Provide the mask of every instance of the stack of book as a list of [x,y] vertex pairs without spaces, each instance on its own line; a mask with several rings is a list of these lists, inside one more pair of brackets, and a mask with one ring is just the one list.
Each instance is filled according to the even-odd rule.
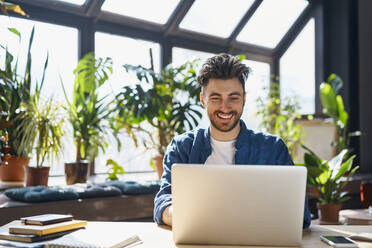
[[13,221],[9,223],[4,226],[0,227],[0,239],[12,241],[27,242],[27,243],[36,242],[57,238],[81,228],[85,227],[87,225],[87,221],[83,220],[74,220],[73,215],[53,214],[43,214],[45,215],[40,215],[21,218],[21,219]]
[[340,213],[340,215],[343,219],[344,217],[344,223],[348,225],[372,225],[372,214],[370,213],[368,209],[356,209],[352,210],[342,210]]

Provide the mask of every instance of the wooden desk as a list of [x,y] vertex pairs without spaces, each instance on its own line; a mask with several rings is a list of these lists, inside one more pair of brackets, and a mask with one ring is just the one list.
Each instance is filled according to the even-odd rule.
[[[124,233],[134,233],[140,236],[143,241],[143,243],[135,247],[143,248],[147,247],[172,248],[176,247],[181,248],[196,248],[207,247],[205,246],[197,245],[180,245],[176,246],[173,241],[172,231],[168,229],[158,226],[154,223],[126,222],[88,222],[88,226],[97,225],[102,229],[102,236],[106,232],[108,232],[112,229],[118,229],[123,230]],[[372,228],[369,226],[345,226],[341,225],[333,226],[323,226],[315,225],[303,231],[303,243],[301,247],[305,248],[308,247],[315,248],[330,247],[322,242],[319,237],[321,234],[334,235],[349,235],[358,232],[372,232]],[[361,248],[372,247],[372,243],[364,242],[358,242]],[[232,247],[231,246],[206,246],[211,248],[215,247],[218,248]],[[259,248],[263,248],[262,246],[256,247]],[[256,246],[248,246],[252,248]],[[243,246],[238,247],[242,248]]]
[[[123,230],[127,230],[135,233],[139,235],[143,241],[143,244],[139,245],[138,248],[147,247],[158,247],[165,248],[169,247],[188,248],[193,248],[204,247],[206,246],[188,245],[181,245],[175,246],[173,239],[172,232],[168,229],[158,226],[154,223],[122,222],[88,222],[88,229],[90,225],[102,225],[102,230],[108,230],[111,228],[119,228]],[[341,225],[335,226],[323,226],[315,225],[303,231],[303,242],[302,247],[309,247],[313,248],[330,247],[321,241],[319,237],[321,234],[334,235],[348,235],[360,232],[372,232],[372,228],[369,226],[345,226]],[[358,242],[361,248],[372,247],[372,243],[364,242]],[[210,248],[217,246],[207,246]],[[223,246],[218,246],[219,248],[223,248]],[[257,248],[263,248],[261,246]]]

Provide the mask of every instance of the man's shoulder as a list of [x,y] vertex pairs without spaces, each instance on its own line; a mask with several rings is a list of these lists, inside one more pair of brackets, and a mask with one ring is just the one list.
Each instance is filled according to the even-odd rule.
[[197,128],[179,135],[176,135],[173,139],[177,144],[184,143],[194,143],[195,140],[201,138],[203,138],[205,135],[207,130],[203,128]]
[[249,129],[245,129],[244,132],[244,139],[246,140],[250,140],[254,142],[269,144],[274,144],[281,143],[283,142],[281,138],[275,135],[268,133],[256,131]]

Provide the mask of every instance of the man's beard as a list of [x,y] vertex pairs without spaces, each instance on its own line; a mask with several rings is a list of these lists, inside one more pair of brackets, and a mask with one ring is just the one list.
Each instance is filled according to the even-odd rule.
[[209,116],[210,121],[212,126],[216,129],[222,132],[228,132],[232,130],[237,126],[240,121],[240,118],[242,114],[242,112],[239,113],[235,111],[230,112],[227,114],[232,114],[232,120],[230,121],[233,121],[232,125],[230,126],[222,124],[218,124],[216,120],[215,122],[215,119],[221,119],[217,116],[219,112],[220,113],[224,113],[220,111],[216,111],[211,115],[213,116]]

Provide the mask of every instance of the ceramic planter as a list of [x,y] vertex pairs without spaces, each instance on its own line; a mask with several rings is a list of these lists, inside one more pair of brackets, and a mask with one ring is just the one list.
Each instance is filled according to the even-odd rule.
[[39,185],[48,186],[48,182],[50,167],[36,167],[24,166],[25,186],[37,186]]
[[29,164],[29,158],[22,157],[10,156],[11,157],[7,158],[1,163],[0,168],[0,181],[24,181],[24,171],[23,167]]
[[322,204],[318,202],[317,204],[319,219],[319,224],[339,224],[339,212],[341,209],[342,205],[341,203],[337,204]]
[[66,184],[69,185],[77,183],[86,183],[88,178],[89,172],[89,165],[88,161],[81,161],[79,162],[65,163],[65,174]]

